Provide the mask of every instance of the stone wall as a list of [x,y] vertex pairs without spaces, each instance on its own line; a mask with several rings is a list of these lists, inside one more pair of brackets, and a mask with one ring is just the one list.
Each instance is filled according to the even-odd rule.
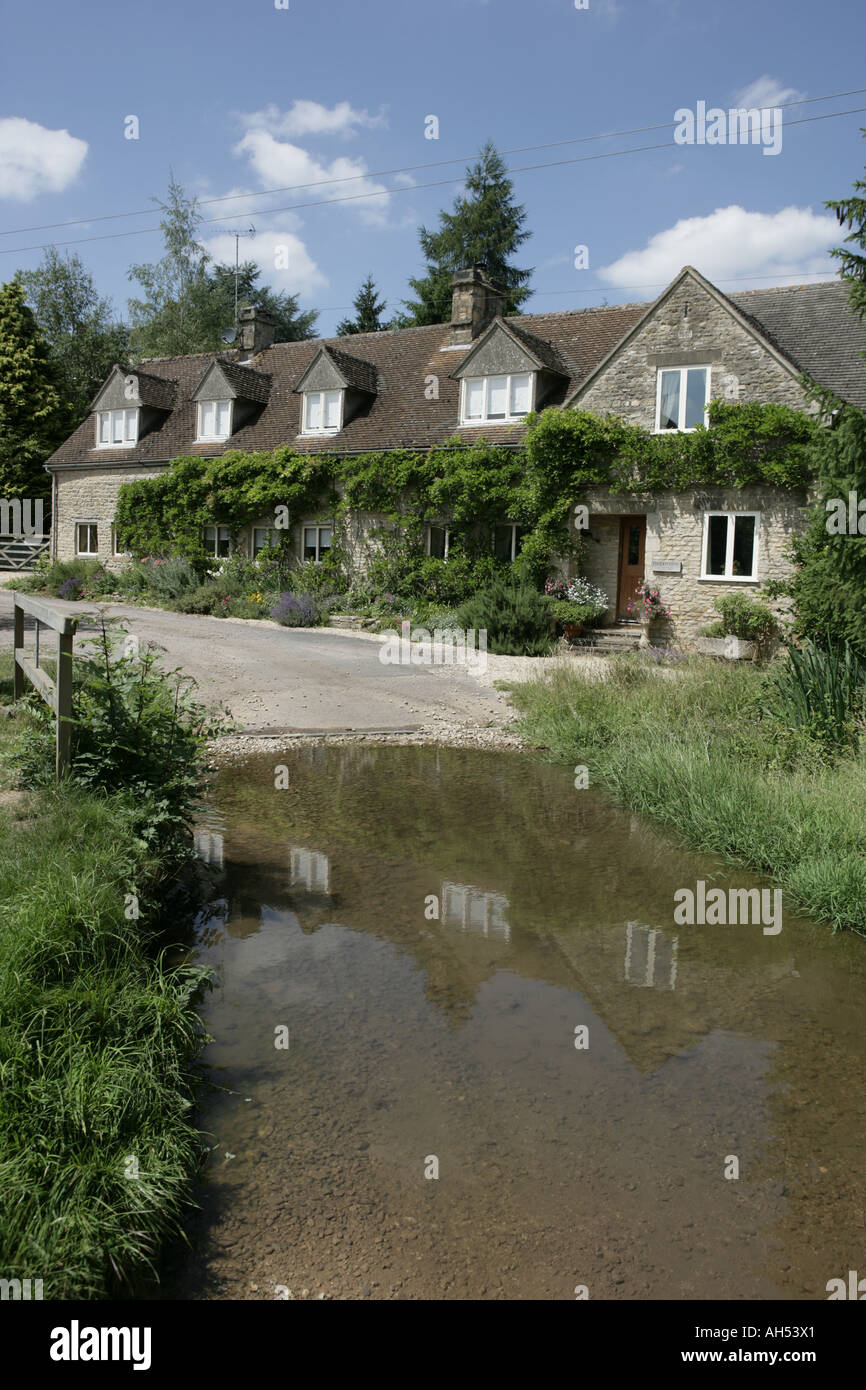
[[124,557],[113,556],[111,531],[120,487],[126,483],[152,477],[163,471],[163,467],[113,469],[104,465],[59,471],[56,475],[56,492],[53,522],[53,554],[58,561],[76,558],[76,522],[97,522],[98,554],[92,557],[107,567],[117,569],[125,563]]
[[710,365],[710,399],[771,402],[805,410],[808,404],[795,376],[777,360],[696,281],[688,279],[681,283],[614,357],[595,380],[573,402],[578,408],[600,414],[612,413],[652,431],[656,427],[657,369],[670,366]]
[[[689,644],[703,627],[718,617],[712,605],[717,598],[737,592],[759,599],[761,586],[769,580],[787,579],[792,569],[789,553],[794,536],[805,527],[806,492],[792,492],[764,487],[733,489],[702,487],[683,492],[658,493],[641,497],[614,495],[598,488],[582,499],[591,510],[582,566],[583,572],[610,595],[611,607],[601,623],[613,622],[619,559],[619,518],[624,515],[645,514],[647,519],[645,575],[648,582],[659,589],[662,601],[672,612],[670,623],[660,625],[659,638]],[[753,581],[701,580],[704,513],[714,511],[759,512],[757,578]],[[680,572],[665,572],[661,567],[681,566]],[[780,612],[783,606],[771,604]]]

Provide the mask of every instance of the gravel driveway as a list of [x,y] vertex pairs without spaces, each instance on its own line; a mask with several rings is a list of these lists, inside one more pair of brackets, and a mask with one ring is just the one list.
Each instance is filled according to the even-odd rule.
[[[224,704],[245,732],[253,734],[349,734],[410,731],[426,739],[496,744],[517,742],[504,728],[514,717],[506,695],[494,688],[494,680],[526,680],[567,658],[513,658],[488,655],[486,673],[454,667],[424,667],[383,664],[379,659],[382,637],[336,629],[289,629],[268,621],[210,618],[109,602],[103,610],[143,641],[160,646],[166,667],[180,667],[197,682],[202,702]],[[0,589],[0,650],[12,647],[13,592]],[[97,614],[97,606],[50,601],[71,612]],[[87,639],[86,624],[81,624],[75,646]],[[53,635],[43,634],[46,650],[53,650]],[[584,670],[597,663],[584,658],[579,663]]]

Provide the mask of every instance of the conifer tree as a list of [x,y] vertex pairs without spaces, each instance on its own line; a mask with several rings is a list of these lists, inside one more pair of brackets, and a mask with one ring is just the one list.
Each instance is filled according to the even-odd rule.
[[52,362],[48,347],[39,334],[34,315],[26,303],[24,286],[19,274],[0,288],[0,497],[45,497],[49,490],[49,479],[42,466],[67,433],[72,422],[69,408],[63,398],[56,365]]

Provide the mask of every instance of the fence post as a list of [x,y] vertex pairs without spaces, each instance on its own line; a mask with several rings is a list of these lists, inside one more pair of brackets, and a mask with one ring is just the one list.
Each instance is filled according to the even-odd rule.
[[56,695],[56,773],[58,778],[64,777],[70,761],[73,701],[73,634],[58,633],[58,657]]
[[22,697],[25,691],[25,680],[24,673],[20,668],[16,659],[18,651],[24,647],[24,610],[15,605],[14,612],[13,663],[14,667],[13,680],[13,699],[17,700]]

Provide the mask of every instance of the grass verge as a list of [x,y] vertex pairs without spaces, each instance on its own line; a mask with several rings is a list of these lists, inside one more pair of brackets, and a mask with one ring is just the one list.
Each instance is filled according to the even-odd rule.
[[833,757],[805,731],[788,728],[774,716],[767,700],[767,677],[749,663],[719,663],[695,657],[674,670],[651,670],[636,657],[612,657],[608,680],[590,681],[564,670],[511,692],[526,736],[556,759],[588,767],[591,781],[603,785],[632,810],[670,826],[692,848],[717,854],[776,879],[793,905],[833,926],[866,932],[866,766],[859,751]]
[[[43,1279],[43,1298],[99,1298],[144,1292],[157,1272],[161,1247],[180,1230],[200,1156],[200,1138],[193,1121],[195,1058],[203,1040],[193,1000],[203,981],[199,971],[165,965],[151,902],[164,893],[181,846],[148,839],[143,830],[140,796],[70,783],[10,793],[12,749],[33,717],[23,711],[0,722],[0,839],[0,1278]],[[0,657],[0,705],[11,698],[11,660]],[[138,920],[129,917],[131,891],[149,906]]]

